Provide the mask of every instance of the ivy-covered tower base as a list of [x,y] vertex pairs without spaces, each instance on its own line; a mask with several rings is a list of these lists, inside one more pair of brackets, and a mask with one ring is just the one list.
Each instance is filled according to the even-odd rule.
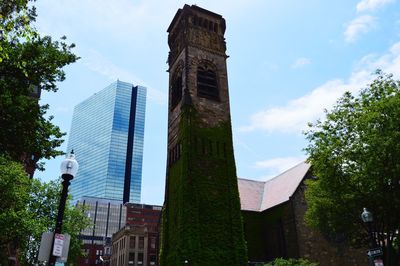
[[171,51],[168,58],[169,68],[169,105],[168,128],[168,154],[165,201],[162,219],[162,229],[160,259],[160,266],[190,265],[195,266],[242,266],[247,265],[246,248],[244,239],[235,163],[233,150],[226,63],[225,20],[219,15],[196,6],[185,6],[179,9],[168,29],[168,43]]

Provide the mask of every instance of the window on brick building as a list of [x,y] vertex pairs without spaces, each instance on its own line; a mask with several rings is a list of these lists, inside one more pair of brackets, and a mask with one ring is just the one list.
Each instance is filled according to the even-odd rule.
[[144,253],[138,253],[138,265],[143,265],[143,256],[144,258],[143,254]]
[[156,265],[156,255],[150,255],[150,265]]
[[136,237],[135,236],[130,236],[129,244],[129,248],[133,249],[134,247],[135,249],[135,245]]
[[142,249],[144,248],[144,237],[139,237],[139,248]]
[[130,265],[134,265],[135,259],[135,253],[131,252],[130,254],[129,252],[128,264]]
[[150,247],[151,249],[155,249],[156,247],[156,238],[155,237],[151,237],[150,240]]

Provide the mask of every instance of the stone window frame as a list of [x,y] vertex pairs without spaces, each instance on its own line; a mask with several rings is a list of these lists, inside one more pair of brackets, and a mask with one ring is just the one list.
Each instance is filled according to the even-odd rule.
[[193,25],[204,29],[213,32],[218,33],[218,23],[215,22],[204,17],[196,15],[194,15],[191,19],[191,21]]
[[[199,97],[208,99],[220,102],[220,90],[219,77],[216,65],[210,61],[202,60],[197,64],[196,75],[196,86],[197,96]],[[201,84],[203,88],[199,87],[199,69],[202,69],[202,72],[208,72],[208,74],[206,73],[202,74],[202,78],[205,79],[209,79],[210,83],[205,85],[203,81],[202,84]],[[212,86],[216,87],[214,91],[210,90],[210,87],[214,87]],[[212,75],[213,73],[214,77]]]
[[173,72],[173,73],[170,85],[170,89],[171,93],[170,98],[171,96],[170,107],[170,111],[174,110],[177,105],[181,102],[183,95],[183,71],[182,62],[179,63],[179,64]]

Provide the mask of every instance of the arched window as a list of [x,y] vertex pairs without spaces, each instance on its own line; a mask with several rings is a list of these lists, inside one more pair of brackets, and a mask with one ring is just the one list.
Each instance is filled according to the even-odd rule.
[[182,75],[181,71],[178,71],[176,75],[174,77],[171,84],[171,110],[174,109],[177,104],[181,101],[182,97]]
[[204,65],[198,67],[197,74],[197,92],[198,96],[207,98],[215,100],[219,100],[219,94],[217,78],[216,72],[212,69]]

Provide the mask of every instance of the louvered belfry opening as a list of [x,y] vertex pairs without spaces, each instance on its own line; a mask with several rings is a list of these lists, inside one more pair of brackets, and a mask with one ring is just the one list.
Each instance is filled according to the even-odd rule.
[[177,104],[181,101],[182,97],[182,76],[181,72],[178,72],[178,73],[174,78],[172,82],[171,95],[171,110],[173,110]]
[[217,76],[215,71],[209,67],[202,65],[204,66],[199,66],[197,72],[197,90],[198,96],[207,98],[215,100],[219,100],[219,92],[218,87]]

